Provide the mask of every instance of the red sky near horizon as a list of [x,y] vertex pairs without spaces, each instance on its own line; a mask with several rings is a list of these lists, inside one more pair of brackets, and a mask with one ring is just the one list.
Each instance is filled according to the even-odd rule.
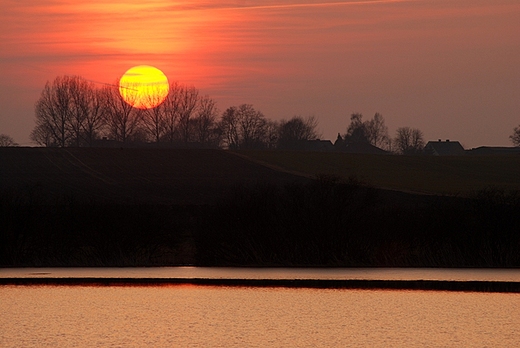
[[193,85],[218,101],[219,110],[245,103],[252,104],[270,119],[289,118],[297,114],[304,116],[316,115],[324,139],[334,140],[337,134],[345,132],[351,112],[361,112],[368,119],[376,112],[383,114],[392,136],[397,127],[408,126],[422,129],[427,140],[447,139],[458,140],[467,148],[485,145],[510,146],[509,136],[520,121],[520,3],[516,0],[424,0],[338,1],[326,2],[314,0],[272,1],[247,0],[237,1],[147,1],[137,0],[115,1],[111,4],[96,0],[84,4],[71,0],[7,0],[0,15],[0,72],[0,133],[10,134],[19,144],[30,145],[29,135],[34,125],[34,105],[46,82],[60,75],[77,75],[102,83],[112,83],[130,67],[142,64],[157,66],[170,80]]

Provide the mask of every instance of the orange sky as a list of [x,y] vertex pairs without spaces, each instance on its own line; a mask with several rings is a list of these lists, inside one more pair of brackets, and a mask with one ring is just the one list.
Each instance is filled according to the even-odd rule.
[[398,126],[420,127],[427,140],[445,139],[460,140],[466,148],[484,145],[511,145],[508,138],[514,127],[520,124],[520,3],[516,0],[470,0],[352,1],[325,2],[316,0],[268,1],[251,0],[233,1],[147,1],[139,0],[111,1],[92,0],[86,5],[73,0],[7,0],[0,15],[0,133],[10,134],[19,144],[30,145],[29,134],[34,126],[34,104],[46,82],[60,75],[80,75],[90,80],[111,83],[132,66],[144,64],[158,66],[171,80],[190,84],[216,99],[221,110],[233,105],[251,103],[271,119],[289,118],[296,114],[317,116],[324,139],[334,140],[338,132],[345,133],[350,113],[361,112],[369,119],[376,112],[382,113],[393,135]]

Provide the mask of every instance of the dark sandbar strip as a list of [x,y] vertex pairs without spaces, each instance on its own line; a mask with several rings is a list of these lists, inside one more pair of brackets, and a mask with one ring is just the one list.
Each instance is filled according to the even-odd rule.
[[221,279],[199,278],[105,278],[95,277],[73,278],[51,278],[33,277],[31,278],[0,278],[0,285],[69,285],[112,286],[142,286],[177,285],[225,286],[266,287],[308,288],[325,289],[383,289],[416,290],[457,291],[480,292],[495,292],[520,293],[520,282],[490,281],[454,281],[432,280],[328,280],[306,279]]

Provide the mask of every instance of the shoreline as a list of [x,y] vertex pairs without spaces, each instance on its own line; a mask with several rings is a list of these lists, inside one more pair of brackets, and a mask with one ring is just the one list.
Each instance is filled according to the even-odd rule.
[[323,279],[222,279],[200,278],[106,278],[98,277],[50,278],[33,277],[29,278],[0,278],[0,286],[36,286],[40,285],[59,286],[152,286],[175,285],[216,286],[239,287],[256,287],[263,288],[268,287],[291,288],[338,289],[381,290],[412,290],[435,291],[480,292],[503,293],[520,293],[520,282],[494,281],[455,281],[433,280],[367,280],[353,279],[345,280]]

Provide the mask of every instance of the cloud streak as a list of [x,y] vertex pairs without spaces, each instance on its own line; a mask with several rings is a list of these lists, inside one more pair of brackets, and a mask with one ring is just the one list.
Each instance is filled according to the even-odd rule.
[[[341,1],[311,1],[309,2],[303,2],[299,1],[286,3],[279,3],[279,1],[272,1],[272,3],[266,3],[266,1],[250,4],[245,4],[245,1],[242,1],[243,5],[237,5],[236,1],[232,3],[224,3],[220,1],[208,2],[192,2],[188,4],[177,4],[164,7],[160,4],[156,4],[155,10],[164,11],[172,11],[176,12],[180,11],[210,11],[214,10],[233,11],[241,11],[281,9],[315,8],[337,7],[352,6],[385,4],[415,2],[421,1],[423,0],[363,0]],[[152,3],[149,8],[155,8]]]
[[302,8],[325,7],[349,6],[356,5],[364,5],[387,4],[392,3],[415,2],[419,0],[366,0],[364,1],[352,1],[330,2],[304,3],[281,4],[263,5],[257,5],[238,7],[229,7],[225,9],[238,9],[242,10],[261,9],[281,9]]

